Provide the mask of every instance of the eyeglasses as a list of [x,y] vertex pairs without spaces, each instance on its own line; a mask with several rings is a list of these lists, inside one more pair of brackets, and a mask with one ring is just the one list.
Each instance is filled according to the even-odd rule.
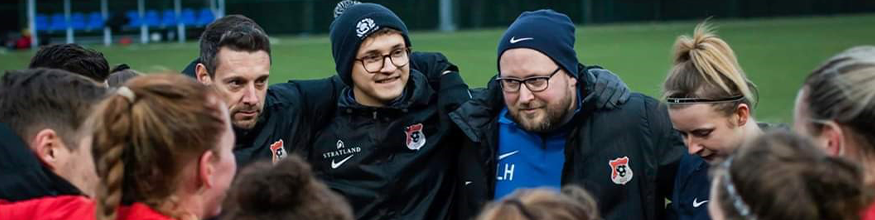
[[409,63],[409,58],[410,48],[398,48],[393,50],[388,54],[385,55],[371,54],[366,55],[363,57],[355,60],[360,61],[365,70],[370,73],[377,73],[384,68],[385,60],[388,57],[391,63],[397,67],[403,67]]
[[557,67],[549,76],[537,76],[529,77],[525,79],[505,78],[499,77],[495,80],[499,81],[502,88],[504,92],[509,92],[513,93],[519,91],[521,87],[521,84],[525,84],[528,89],[532,92],[540,92],[545,90],[548,88],[550,79],[561,70],[561,67]]

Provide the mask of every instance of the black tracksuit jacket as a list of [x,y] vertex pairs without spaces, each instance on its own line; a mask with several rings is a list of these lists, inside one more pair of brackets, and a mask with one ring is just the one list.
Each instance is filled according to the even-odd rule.
[[[457,176],[455,165],[460,143],[465,137],[447,117],[448,113],[470,98],[470,94],[456,67],[440,53],[416,52],[411,54],[410,73],[405,93],[396,105],[383,108],[375,108],[362,106],[343,97],[349,88],[337,76],[313,80],[296,80],[269,86],[263,112],[255,128],[247,131],[235,131],[237,138],[234,151],[239,167],[244,166],[256,160],[278,157],[276,142],[282,139],[283,153],[296,153],[308,160],[317,176],[333,190],[344,196],[351,204],[357,219],[454,219],[453,204],[457,191],[453,184]],[[194,77],[195,60],[183,73]]]
[[[593,88],[594,76],[586,71],[581,71],[580,87],[583,98],[581,109],[566,126],[571,126],[565,149],[565,164],[562,171],[562,185],[576,184],[588,190],[596,199],[603,219],[616,220],[644,219],[649,220],[661,219],[665,212],[665,199],[670,196],[679,160],[686,151],[681,137],[673,128],[665,106],[654,99],[634,92],[627,102],[614,109],[599,109],[593,103],[598,97],[590,92]],[[484,92],[478,94],[449,115],[468,138],[460,153],[459,164],[460,179],[457,184],[461,189],[457,202],[460,218],[467,219],[475,216],[494,195],[496,178],[498,139],[498,114],[504,106],[500,86],[493,80]],[[625,167],[612,166],[610,161],[628,157]],[[627,175],[632,178],[624,181],[615,174]]]

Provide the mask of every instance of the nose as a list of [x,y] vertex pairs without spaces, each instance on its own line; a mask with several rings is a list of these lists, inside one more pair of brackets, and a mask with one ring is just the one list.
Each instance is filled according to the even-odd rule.
[[255,83],[250,83],[245,89],[244,93],[242,97],[242,103],[246,105],[257,105],[259,99],[257,95],[257,89],[254,84]]
[[525,84],[521,84],[520,86],[519,93],[518,102],[522,103],[523,104],[531,102],[533,99],[534,101],[534,96],[533,92],[531,92]]
[[390,57],[389,58],[388,56],[383,58],[383,68],[381,68],[380,72],[383,73],[390,74],[395,72],[398,68],[398,67],[394,65]]
[[685,138],[685,144],[687,145],[688,153],[692,155],[694,155],[702,151],[704,148],[702,145],[692,139],[694,138],[690,136],[692,135],[690,135]]

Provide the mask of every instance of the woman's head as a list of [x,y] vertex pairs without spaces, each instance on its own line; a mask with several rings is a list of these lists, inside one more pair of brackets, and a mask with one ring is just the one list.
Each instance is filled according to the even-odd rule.
[[781,220],[785,219],[808,220],[828,219],[841,220],[859,219],[860,211],[867,206],[870,196],[869,189],[863,185],[861,168],[840,158],[830,157],[818,149],[809,140],[790,133],[780,132],[763,135],[739,149],[737,153],[712,170],[713,176],[709,212],[714,220],[736,219]]
[[826,147],[828,154],[845,156],[855,161],[870,164],[875,161],[875,46],[858,46],[845,51],[833,57],[810,74],[807,78],[797,97],[794,118],[794,128],[799,132],[813,136],[821,147]]
[[561,192],[555,189],[548,188],[526,189],[519,189],[504,199],[490,203],[477,218],[479,220],[534,220],[539,219],[562,220],[596,220],[600,219],[597,206],[595,200],[588,192],[581,188],[573,185],[563,187]]
[[756,87],[746,76],[738,63],[735,54],[728,44],[713,33],[707,23],[703,22],[696,27],[692,38],[686,35],[678,37],[674,46],[674,63],[664,83],[663,94],[669,107],[669,114],[674,125],[684,136],[689,152],[700,156],[709,161],[726,156],[744,141],[743,126],[752,121],[753,106],[757,99]]
[[234,136],[231,130],[226,106],[220,100],[209,88],[179,74],[153,74],[132,79],[101,103],[89,121],[94,126],[93,145],[93,154],[102,185],[98,197],[97,219],[114,219],[118,205],[136,202],[143,203],[165,215],[177,218],[204,218],[214,216],[220,212],[221,202],[237,168],[232,151]]
[[229,193],[229,197],[226,203],[226,211],[223,215],[223,219],[246,220],[292,219],[304,220],[308,219],[319,220],[353,220],[352,209],[344,198],[333,192],[324,184],[315,179],[309,165],[296,155],[291,155],[274,165],[268,160],[255,163],[243,169]]

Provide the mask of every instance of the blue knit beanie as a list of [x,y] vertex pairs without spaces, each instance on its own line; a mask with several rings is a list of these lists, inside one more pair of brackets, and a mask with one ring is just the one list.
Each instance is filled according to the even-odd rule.
[[336,70],[343,82],[350,86],[353,85],[351,75],[352,68],[360,45],[371,34],[382,28],[391,28],[401,32],[407,47],[412,47],[408,35],[408,30],[406,26],[397,15],[387,8],[379,4],[367,3],[360,3],[356,1],[345,0],[339,3],[336,7],[334,13],[335,18],[330,27],[330,38],[332,46],[332,54],[335,61]]
[[575,37],[575,28],[569,17],[563,14],[547,9],[523,12],[509,27],[501,39],[498,45],[498,56],[499,62],[503,53],[509,49],[520,48],[527,48],[536,50],[548,56],[568,73],[574,77],[578,77],[578,61],[576,53],[574,49]]

